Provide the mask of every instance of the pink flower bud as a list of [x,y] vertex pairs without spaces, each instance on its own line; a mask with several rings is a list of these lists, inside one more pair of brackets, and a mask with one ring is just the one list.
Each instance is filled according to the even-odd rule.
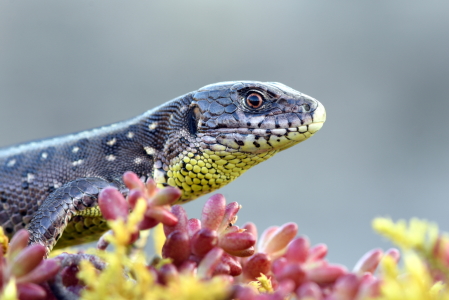
[[270,227],[269,227],[263,231],[261,237],[260,237],[258,246],[259,252],[260,250],[261,249],[265,249],[267,243],[271,240],[271,236],[278,230],[279,226],[272,226]]
[[213,230],[218,230],[224,215],[225,211],[226,200],[223,195],[219,194],[214,194],[216,195],[211,196],[208,201],[204,205],[201,217],[201,221],[203,228],[207,228]]
[[380,284],[381,284],[380,280],[376,279],[371,273],[366,273],[360,278],[359,282],[360,281],[359,287],[357,295],[357,299],[365,299],[374,298],[380,296]]
[[332,294],[332,298],[338,300],[352,300],[355,296],[357,293],[359,285],[359,280],[356,274],[346,274],[338,278],[334,286]]
[[215,269],[221,261],[221,257],[224,251],[220,248],[216,247],[207,253],[207,254],[202,260],[199,265],[198,268],[197,275],[198,273],[199,278],[210,278],[215,270]]
[[17,285],[18,297],[21,300],[39,300],[44,299],[46,298],[46,294],[45,290],[41,286],[31,283],[22,283]]
[[322,294],[321,289],[316,283],[312,282],[306,282],[301,285],[296,291],[296,295],[297,295],[299,300],[305,299],[312,300],[320,300],[324,299]]
[[201,221],[197,219],[193,218],[191,219],[189,219],[187,225],[187,229],[188,233],[191,238],[201,229]]
[[229,275],[233,276],[237,276],[241,274],[242,272],[242,267],[238,261],[237,262],[236,258],[224,252],[221,258],[221,261],[227,265],[229,266]]
[[223,231],[226,228],[232,223],[232,225],[235,220],[235,218],[240,208],[240,206],[237,202],[233,202],[226,205],[223,218],[222,219],[218,229],[219,232]]
[[22,229],[15,233],[10,242],[9,247],[7,254],[7,257],[8,261],[12,261],[19,252],[27,246],[29,238],[29,233],[26,229]]
[[237,290],[234,297],[233,298],[241,300],[259,300],[258,296],[258,294],[256,294],[256,291],[248,286],[237,286],[236,288]]
[[131,208],[134,208],[138,200],[139,199],[141,198],[146,199],[146,196],[143,190],[130,190],[128,194],[127,200]]
[[339,277],[347,273],[347,269],[343,266],[337,265],[322,265],[308,270],[307,271],[307,279],[311,281],[313,281],[319,284],[323,284],[332,283]]
[[328,249],[326,245],[324,244],[318,244],[309,249],[308,261],[315,261],[323,259],[327,254]]
[[256,238],[256,243],[257,241],[258,234],[257,232],[257,228],[255,224],[251,222],[247,222],[249,223],[245,223],[242,228],[249,232]]
[[231,233],[221,236],[219,240],[219,246],[222,248],[226,251],[232,251],[230,252],[236,251],[243,250],[253,246],[255,244],[255,240],[254,236],[250,233],[246,232],[233,232],[235,233]]
[[189,258],[190,254],[190,241],[189,237],[186,232],[176,230],[169,234],[166,241],[163,246],[162,251],[162,256],[165,258],[171,258],[174,265],[178,266]]
[[217,232],[213,230],[211,230],[207,228],[204,228],[200,230],[192,237],[191,243],[192,253],[200,257],[204,256],[207,253],[218,244],[218,239]]
[[173,226],[177,224],[178,221],[176,217],[169,211],[164,209],[164,208],[156,206],[157,207],[152,207],[148,209],[145,213],[145,216],[148,217],[152,218],[158,221],[159,222],[169,226]]
[[290,262],[294,262],[303,263],[306,261],[309,254],[309,251],[310,243],[307,237],[298,237],[291,241],[288,246],[287,249],[285,256]]
[[265,246],[265,249],[260,248],[260,251],[265,253],[270,254],[277,252],[285,248],[292,239],[296,236],[298,229],[297,225],[294,223],[286,223],[277,229],[272,235],[270,239]]
[[164,264],[160,269],[158,275],[159,273],[159,275],[158,279],[161,284],[165,285],[169,283],[170,282],[175,281],[175,282],[179,279],[179,275],[177,270],[175,266],[172,264]]
[[295,263],[289,263],[283,268],[282,269],[279,273],[275,274],[278,281],[279,282],[281,282],[288,279],[293,281],[296,287],[298,287],[306,278],[306,274],[299,264]]
[[222,262],[221,262],[219,263],[218,263],[216,267],[215,267],[213,271],[212,276],[223,275],[230,275],[230,267],[229,265]]
[[157,185],[154,179],[153,178],[149,178],[146,183],[145,185],[145,189],[147,196],[148,197],[150,198],[154,196],[158,190]]
[[60,262],[54,259],[48,259],[42,261],[39,265],[30,272],[18,278],[16,282],[18,283],[26,283],[26,282],[39,284],[44,282],[52,278],[56,275],[60,268]]
[[22,276],[28,273],[39,265],[42,261],[44,256],[45,256],[46,250],[44,246],[39,244],[34,244],[29,246],[24,249],[14,258],[12,263],[10,267],[11,267],[11,274],[16,277]]
[[398,249],[392,248],[388,250],[385,253],[386,256],[390,256],[394,259],[396,263],[398,263],[400,259],[400,253]]
[[172,232],[176,230],[186,231],[187,233],[187,223],[188,221],[187,214],[183,207],[179,205],[175,205],[171,208],[171,212],[178,220],[177,224],[174,226],[170,226],[164,225],[163,227],[165,235],[167,236]]
[[127,202],[123,196],[116,188],[112,187],[107,187],[100,192],[99,197],[98,203],[103,217],[107,220],[115,220],[119,218],[126,220],[129,213],[129,207]]
[[138,224],[138,229],[141,230],[146,230],[154,227],[160,223],[155,219],[150,217],[144,217],[142,221]]
[[201,261],[203,258],[204,257],[200,257],[193,254],[191,254],[188,261],[194,262],[196,265],[197,267]]
[[275,274],[279,274],[288,263],[287,259],[285,257],[281,257],[273,261],[272,266],[272,272]]
[[108,247],[110,243],[107,239],[106,237],[114,234],[112,230],[109,230],[103,234],[102,235],[98,241],[96,247],[100,250],[104,250]]
[[254,247],[251,247],[241,250],[232,251],[228,250],[227,253],[234,256],[240,257],[240,258],[252,256],[255,252],[255,251]]
[[273,296],[275,296],[275,299],[283,300],[285,299],[294,291],[295,287],[295,282],[292,280],[286,279],[281,281],[280,281]]
[[243,271],[246,278],[250,280],[254,280],[258,277],[260,277],[260,274],[269,274],[271,267],[271,261],[267,254],[263,253],[256,253],[256,254],[249,258],[245,266]]
[[144,184],[140,179],[134,172],[128,171],[126,172],[125,172],[123,176],[123,180],[125,184],[130,190],[134,189],[143,190],[144,188]]
[[155,206],[170,205],[177,201],[180,197],[182,193],[180,189],[173,187],[166,187],[162,189],[161,189],[156,193],[152,199],[152,206]]
[[185,274],[187,274],[193,276],[195,275],[195,272],[197,267],[197,263],[193,261],[189,260],[185,260],[178,269],[180,273]]
[[362,257],[356,264],[354,268],[353,272],[358,274],[362,274],[366,272],[373,273],[376,269],[383,255],[383,251],[380,249],[373,249],[362,256]]

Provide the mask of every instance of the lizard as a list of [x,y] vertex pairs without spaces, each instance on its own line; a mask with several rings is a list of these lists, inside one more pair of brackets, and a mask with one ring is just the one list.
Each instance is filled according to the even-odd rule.
[[48,253],[55,245],[59,248],[95,240],[108,229],[99,209],[97,199],[101,190],[109,186],[115,186],[125,196],[128,192],[121,178],[126,171],[133,171],[144,181],[153,177],[158,187],[173,186],[181,189],[182,195],[177,203],[185,203],[217,189],[231,182],[250,168],[271,157],[277,153],[309,138],[321,128],[326,118],[324,106],[315,99],[278,82],[230,81],[208,85],[179,97],[129,120],[94,129],[0,149],[0,224],[9,237],[22,228],[26,228],[30,233],[30,244],[38,243],[44,245]]

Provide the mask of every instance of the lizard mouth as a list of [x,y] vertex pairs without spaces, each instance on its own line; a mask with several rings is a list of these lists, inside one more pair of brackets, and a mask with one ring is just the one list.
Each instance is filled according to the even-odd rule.
[[205,134],[202,139],[206,147],[213,151],[243,152],[248,153],[260,153],[275,150],[283,150],[307,139],[316,133],[323,126],[324,121],[298,127],[279,129],[264,129],[242,128],[232,128],[234,129],[225,128],[217,129],[207,133],[207,138]]

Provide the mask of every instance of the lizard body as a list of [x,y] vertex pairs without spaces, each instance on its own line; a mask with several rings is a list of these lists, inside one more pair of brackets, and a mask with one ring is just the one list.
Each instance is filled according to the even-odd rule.
[[31,235],[31,243],[42,243],[50,251],[56,243],[58,247],[94,240],[107,229],[97,205],[97,197],[101,189],[111,185],[116,187],[124,194],[128,193],[121,179],[124,172],[133,171],[143,180],[154,178],[159,187],[170,185],[182,189],[181,204],[213,191],[232,181],[251,167],[311,136],[322,127],[326,116],[324,108],[317,100],[279,83],[267,83],[244,81],[212,84],[177,98],[130,120],[70,135],[0,149],[0,224],[9,236],[22,228],[27,228]]

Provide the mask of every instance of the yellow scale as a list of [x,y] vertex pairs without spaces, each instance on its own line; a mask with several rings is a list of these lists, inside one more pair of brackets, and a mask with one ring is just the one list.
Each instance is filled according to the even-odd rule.
[[[235,143],[234,139],[229,139],[221,140],[220,142],[227,145],[213,144],[210,148],[215,150],[206,149],[200,154],[189,153],[185,152],[172,159],[165,176],[154,175],[158,187],[162,188],[164,183],[168,183],[168,185],[181,188],[183,190],[183,194],[179,202],[186,202],[217,189],[229,183],[234,180],[250,168],[268,159],[280,151],[288,148],[310,137],[321,128],[322,123],[296,128],[297,131],[288,132],[288,137],[276,135],[277,129],[272,129],[272,134],[268,141],[263,137],[256,139],[256,135],[250,134],[245,136],[244,144],[240,146]],[[277,131],[285,133],[285,129],[280,129]],[[254,141],[260,146],[255,147]]]
[[107,225],[106,221],[102,216],[99,206],[95,206],[77,212],[77,214],[71,218],[64,230],[64,233],[55,245],[54,249],[64,248],[76,244],[88,242],[95,241],[99,239],[103,233],[109,229]]

